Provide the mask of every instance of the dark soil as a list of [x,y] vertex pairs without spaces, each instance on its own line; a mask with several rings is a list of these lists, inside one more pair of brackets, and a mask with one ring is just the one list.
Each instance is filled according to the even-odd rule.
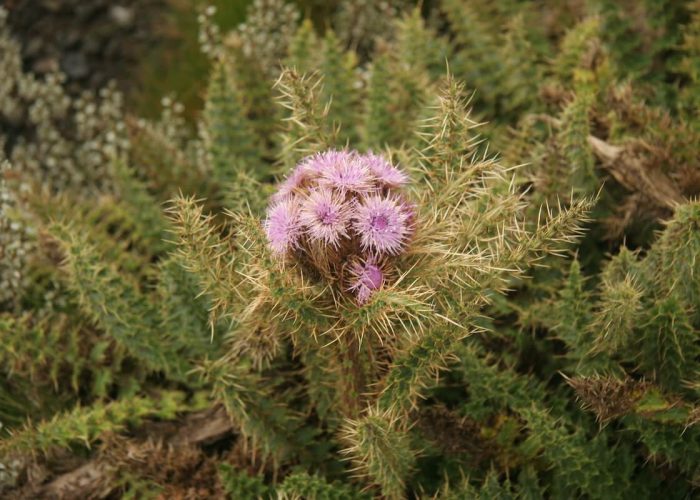
[[51,71],[60,70],[67,75],[67,91],[74,95],[87,88],[96,90],[114,79],[125,92],[134,84],[133,71],[138,65],[144,53],[158,38],[159,17],[168,5],[166,0],[0,0],[9,13],[9,24],[14,35],[21,44],[24,63],[26,69],[40,75]]

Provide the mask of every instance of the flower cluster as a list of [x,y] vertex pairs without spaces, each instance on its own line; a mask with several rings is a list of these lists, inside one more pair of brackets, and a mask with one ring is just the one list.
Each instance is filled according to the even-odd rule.
[[7,161],[0,163],[0,306],[18,304],[26,281],[25,275],[28,262],[36,250],[36,238],[35,229],[21,218],[22,212],[17,197],[16,189],[22,189],[22,186],[10,186],[6,179],[10,177],[10,167]]
[[269,206],[265,226],[269,246],[273,253],[281,258],[293,258],[315,269],[319,274],[339,284],[344,292],[353,294],[360,304],[365,303],[375,291],[382,287],[390,270],[391,261],[405,249],[414,231],[415,208],[399,190],[408,182],[408,176],[381,156],[371,153],[363,154],[353,151],[339,151],[329,150],[302,160],[280,185]]
[[[12,39],[7,22],[8,12],[0,6],[0,72],[3,76],[0,85],[0,156],[11,161],[14,170],[36,181],[53,193],[62,192],[68,189],[82,196],[114,194],[118,188],[112,174],[112,159],[124,157],[130,148],[123,116],[123,98],[114,85],[107,86],[97,93],[87,92],[76,98],[69,97],[64,86],[66,76],[57,72],[50,72],[40,79],[23,69],[20,45]],[[4,124],[14,124],[7,129]]]

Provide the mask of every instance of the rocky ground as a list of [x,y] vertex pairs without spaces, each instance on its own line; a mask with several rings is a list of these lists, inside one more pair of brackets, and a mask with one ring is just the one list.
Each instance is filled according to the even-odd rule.
[[160,36],[160,15],[165,9],[168,0],[3,0],[0,2],[9,12],[9,23],[15,36],[21,43],[26,68],[38,74],[59,69],[67,75],[69,93],[77,93],[86,88],[98,88],[115,79],[123,90],[129,90],[129,86],[134,84],[133,73],[144,53]]

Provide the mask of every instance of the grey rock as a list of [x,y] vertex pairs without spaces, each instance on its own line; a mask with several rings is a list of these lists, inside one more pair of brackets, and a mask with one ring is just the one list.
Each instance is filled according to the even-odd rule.
[[66,74],[66,75],[72,79],[81,79],[86,77],[89,72],[89,67],[85,55],[81,52],[67,52],[61,62],[61,68]]
[[130,27],[133,23],[135,14],[133,9],[129,8],[119,5],[113,5],[110,9],[109,13],[112,20],[119,26],[125,28]]

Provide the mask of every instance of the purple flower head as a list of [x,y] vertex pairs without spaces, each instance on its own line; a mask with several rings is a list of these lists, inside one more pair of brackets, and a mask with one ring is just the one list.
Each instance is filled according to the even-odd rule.
[[306,158],[299,166],[315,177],[321,176],[325,172],[332,171],[339,165],[351,162],[354,158],[356,154],[343,150],[328,150]]
[[339,155],[337,161],[329,162],[327,167],[320,171],[320,183],[329,188],[334,189],[343,194],[350,193],[365,193],[373,188],[373,179],[368,168],[357,154],[344,153]]
[[384,282],[384,273],[382,269],[375,258],[371,257],[362,262],[354,262],[350,269],[351,277],[351,284],[347,291],[355,293],[359,304],[365,304],[374,292],[382,287]]
[[300,208],[298,202],[294,199],[287,199],[278,202],[270,207],[267,212],[267,216],[264,226],[270,247],[275,254],[284,254],[290,250],[296,248],[302,232],[300,221]]
[[301,210],[300,218],[306,233],[312,241],[319,241],[337,247],[340,242],[341,238],[348,236],[347,232],[351,217],[350,205],[346,203],[333,191],[326,189],[316,189],[310,193],[303,203]]
[[272,201],[275,202],[285,199],[289,197],[302,188],[304,182],[308,180],[310,176],[308,171],[302,163],[296,167],[289,176],[286,177],[284,181],[281,182],[277,191],[272,197]]
[[329,279],[338,292],[349,295],[360,305],[364,304],[395,275],[391,267],[397,264],[395,259],[406,247],[415,231],[418,208],[402,192],[402,187],[410,181],[408,176],[382,156],[343,150],[329,150],[308,157],[301,161],[280,185],[271,202],[264,225],[269,246],[278,257],[289,259],[301,259],[305,266],[317,267],[319,279]]
[[389,187],[400,187],[404,185],[408,182],[408,176],[403,172],[394,166],[383,157],[372,153],[367,154],[362,156],[363,163],[367,166],[371,174],[382,184]]
[[394,199],[370,194],[362,203],[358,205],[355,211],[353,226],[358,233],[363,250],[374,251],[380,254],[388,254],[397,255],[403,247],[410,233],[410,228],[408,222],[408,215],[399,203]]

